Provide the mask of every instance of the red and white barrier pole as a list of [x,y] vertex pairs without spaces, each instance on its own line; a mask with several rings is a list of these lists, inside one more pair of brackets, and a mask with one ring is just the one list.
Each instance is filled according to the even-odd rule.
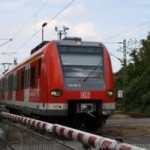
[[113,148],[117,145],[117,141],[106,138],[92,134],[78,130],[66,127],[61,125],[55,124],[54,125],[52,129],[52,132],[58,134],[60,136],[65,136],[66,138],[70,138],[70,139],[84,143],[84,144],[89,145],[96,148],[97,149],[101,149],[103,146],[103,149],[109,149],[107,148],[111,149],[115,149]]
[[98,150],[100,149],[105,150],[146,150],[146,149],[132,145],[124,143],[121,143],[115,140],[113,140],[103,137],[92,134],[78,130],[66,127],[61,125],[55,124],[54,125],[52,128],[52,132],[58,134],[59,136],[63,136],[67,138],[69,138],[73,140],[81,142],[85,144],[93,147],[97,149]]
[[2,116],[12,121],[15,121],[20,123],[24,125],[28,125],[44,131],[51,132],[58,135],[59,136],[63,136],[70,139],[77,141],[95,148],[98,150],[100,149],[105,150],[146,150],[146,149],[132,145],[124,143],[121,143],[115,140],[113,140],[100,136],[99,136],[82,131],[67,127],[57,124],[53,124],[37,120],[28,118],[29,117],[24,117],[8,113],[4,112],[1,112],[1,116]]
[[30,118],[17,115],[8,113],[6,112],[1,112],[1,116],[3,116],[3,117],[8,119],[12,121],[14,121],[20,123],[24,125],[26,125],[37,128],[37,129],[44,130],[48,132],[51,132],[53,125],[53,124],[45,122],[39,120],[33,119]]

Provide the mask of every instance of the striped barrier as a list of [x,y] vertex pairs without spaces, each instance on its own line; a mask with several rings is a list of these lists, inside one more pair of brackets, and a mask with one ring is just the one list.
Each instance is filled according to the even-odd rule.
[[97,150],[146,150],[146,149],[132,145],[124,143],[119,142],[115,140],[113,140],[100,136],[99,136],[82,131],[67,127],[57,124],[53,124],[37,120],[26,117],[21,116],[12,114],[5,112],[1,112],[1,116],[10,120],[11,121],[13,121],[21,123],[21,124],[30,126],[36,128],[40,130],[43,130],[47,132],[51,132],[58,135],[58,136],[62,136],[73,140],[76,141],[78,141],[86,145],[88,145],[95,148]]
[[1,116],[3,116],[5,118],[9,119],[10,121],[14,121],[20,123],[24,125],[26,125],[37,128],[38,129],[43,130],[49,132],[53,131],[52,130],[53,124],[45,122],[39,120],[33,119],[26,117],[21,116],[12,114],[5,112],[1,112]]
[[54,124],[52,130],[53,133],[55,133],[60,136],[65,136],[63,137],[69,138],[73,140],[78,141],[95,148],[98,150],[146,150],[146,149],[129,144],[119,142],[115,140],[113,140],[99,136],[85,132],[78,130],[63,126],[62,125]]

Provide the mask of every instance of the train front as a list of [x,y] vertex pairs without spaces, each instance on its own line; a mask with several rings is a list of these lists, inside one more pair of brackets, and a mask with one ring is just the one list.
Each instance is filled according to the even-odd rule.
[[[63,83],[61,85],[61,77],[57,77],[60,79],[55,79],[59,82],[58,86],[54,87],[57,90],[51,91],[51,95],[56,99],[55,102],[61,100],[60,108],[66,109],[66,114],[69,120],[68,122],[75,127],[80,128],[84,128],[87,130],[92,130],[100,127],[104,125],[107,119],[113,112],[115,108],[115,102],[114,87],[113,76],[110,59],[108,52],[104,45],[102,43],[94,42],[84,42],[78,38],[71,38],[73,39],[68,39],[57,41],[57,48],[62,72],[63,80],[62,78]],[[58,76],[58,72],[54,77]],[[58,92],[58,97],[57,95]],[[61,106],[62,103],[62,108]]]

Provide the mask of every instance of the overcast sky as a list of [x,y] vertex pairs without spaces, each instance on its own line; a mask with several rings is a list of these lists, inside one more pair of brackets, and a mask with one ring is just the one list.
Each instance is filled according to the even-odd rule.
[[[4,55],[0,54],[0,63],[12,63],[14,57],[17,57],[18,61],[19,62],[26,58],[30,54],[30,50],[34,47],[41,42],[41,29],[44,22],[48,23],[44,29],[45,33],[44,39],[47,40],[57,39],[57,35],[54,29],[56,25],[61,30],[63,25],[69,27],[68,36],[72,36],[81,37],[83,40],[104,42],[110,53],[112,54],[111,57],[113,69],[114,73],[120,69],[120,61],[116,57],[123,59],[123,53],[116,51],[123,45],[116,42],[121,42],[125,39],[128,41],[135,38],[138,40],[145,39],[147,35],[150,30],[150,0],[73,0],[8,0],[0,0],[0,45],[4,44],[8,40],[1,40],[4,39],[8,39],[12,38],[14,40],[0,47],[0,53],[10,53],[14,52],[17,54],[8,55]],[[2,65],[0,70],[3,71]]]

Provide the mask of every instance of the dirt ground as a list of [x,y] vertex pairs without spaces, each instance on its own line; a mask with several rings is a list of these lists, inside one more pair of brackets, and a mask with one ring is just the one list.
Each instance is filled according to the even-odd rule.
[[[129,124],[129,125],[112,126],[109,127],[107,126],[102,127],[104,128],[99,129],[98,134],[101,135],[107,135],[115,137],[120,137],[124,139],[133,137],[140,136],[150,135],[150,124],[140,125],[133,125]],[[122,114],[116,114],[114,115],[110,118],[108,119],[129,119],[130,117],[129,115],[125,114],[126,115]]]
[[108,127],[104,127],[100,129],[99,128],[98,134],[101,135],[107,135],[115,137],[121,137],[125,139],[126,138],[128,138],[138,136],[150,135],[150,125],[141,125],[143,126],[139,125],[120,125],[122,126]]

